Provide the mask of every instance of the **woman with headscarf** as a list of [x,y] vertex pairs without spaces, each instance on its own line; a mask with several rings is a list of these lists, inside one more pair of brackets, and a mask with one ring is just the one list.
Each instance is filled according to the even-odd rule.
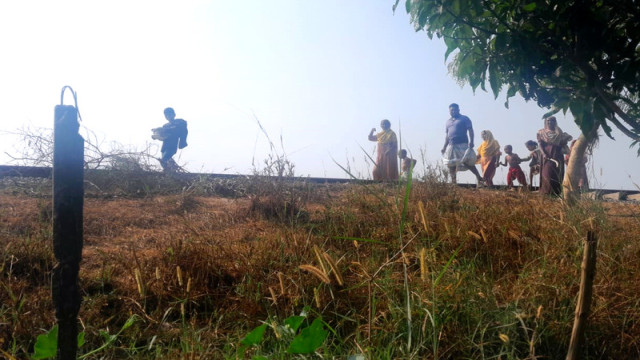
[[495,174],[497,166],[499,162],[501,153],[498,141],[494,139],[493,135],[489,130],[485,130],[480,133],[483,141],[477,150],[477,163],[481,164],[482,172],[482,178],[487,186],[493,186],[493,182],[492,180]]
[[564,174],[564,153],[568,152],[567,143],[572,140],[572,136],[562,131],[557,125],[557,120],[553,115],[545,119],[544,128],[539,130],[537,134],[537,139],[543,155],[540,178],[540,193],[544,195],[560,195],[562,188],[561,184]]
[[377,157],[375,166],[373,170],[373,180],[398,180],[398,171],[397,152],[398,146],[396,134],[390,129],[390,121],[386,119],[383,119],[380,124],[382,131],[374,135],[376,128],[372,129],[368,137],[369,141],[377,141]]

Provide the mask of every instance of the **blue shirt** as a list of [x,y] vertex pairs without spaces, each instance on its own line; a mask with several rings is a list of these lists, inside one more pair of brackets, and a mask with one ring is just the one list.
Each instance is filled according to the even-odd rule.
[[467,134],[467,130],[472,129],[472,124],[470,119],[464,115],[460,115],[456,118],[450,118],[446,123],[446,134],[450,144],[454,144],[467,143],[469,142]]

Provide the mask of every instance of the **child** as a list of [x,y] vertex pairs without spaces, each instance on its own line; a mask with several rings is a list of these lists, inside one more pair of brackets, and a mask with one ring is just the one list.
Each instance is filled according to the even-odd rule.
[[525,143],[525,145],[530,152],[530,155],[527,157],[522,159],[522,161],[527,161],[531,160],[529,164],[530,168],[529,176],[530,180],[530,186],[533,186],[533,176],[540,174],[541,169],[542,157],[542,151],[538,146],[537,142],[533,141],[534,140],[530,140]]
[[500,165],[505,166],[509,165],[509,169],[507,177],[507,181],[508,189],[513,189],[513,180],[517,179],[520,184],[521,185],[526,188],[527,184],[526,181],[526,177],[519,164],[523,161],[518,155],[512,152],[512,146],[507,144],[504,148],[506,155],[504,164],[500,163]]
[[409,174],[409,172],[413,170],[417,162],[418,161],[407,156],[407,150],[403,149],[399,151],[398,155],[402,162],[401,167],[401,177],[400,175],[401,180],[408,180]]

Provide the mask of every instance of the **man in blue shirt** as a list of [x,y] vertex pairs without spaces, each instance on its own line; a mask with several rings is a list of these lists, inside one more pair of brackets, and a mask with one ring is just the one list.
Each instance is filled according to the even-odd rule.
[[459,105],[453,102],[449,107],[449,111],[451,118],[447,120],[445,142],[441,152],[443,155],[443,162],[448,168],[452,179],[452,183],[456,183],[456,171],[470,170],[477,178],[478,184],[482,184],[482,178],[475,166],[476,156],[473,150],[474,144],[474,133],[471,120],[467,116],[460,114]]

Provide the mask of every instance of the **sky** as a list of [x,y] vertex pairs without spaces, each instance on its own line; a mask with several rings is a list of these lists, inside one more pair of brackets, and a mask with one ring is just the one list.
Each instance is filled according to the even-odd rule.
[[[190,172],[249,174],[271,155],[287,155],[298,176],[347,178],[346,168],[359,178],[371,178],[370,156],[374,157],[375,143],[366,140],[371,128],[380,129],[380,120],[389,119],[402,144],[418,162],[417,172],[440,163],[449,103],[458,103],[462,114],[471,117],[479,146],[481,130],[490,129],[502,146],[512,144],[515,153],[526,157],[525,141],[534,140],[546,110],[518,97],[511,99],[507,110],[504,95],[495,99],[492,94],[458,85],[448,73],[443,40],[428,38],[425,33],[415,31],[401,5],[395,15],[392,10],[393,0],[328,0],[318,1],[270,0],[218,1],[192,0],[170,1],[123,0],[101,1],[4,1],[0,3],[0,41],[3,57],[0,67],[0,104],[4,112],[0,127],[0,164],[11,164],[10,155],[23,145],[9,133],[24,127],[53,128],[53,107],[59,103],[62,86],[69,85],[76,91],[83,126],[96,134],[106,143],[115,142],[142,150],[148,143],[158,152],[160,143],[151,139],[151,128],[164,125],[163,108],[171,106],[189,125],[188,146],[173,157]],[[638,189],[640,182],[640,161],[626,136],[614,130],[615,141],[603,136],[588,165],[591,187],[613,189]],[[559,127],[577,138],[579,131],[570,113],[557,115]],[[501,166],[493,182],[505,184],[507,169]],[[458,177],[460,182],[473,182],[473,177],[467,172]],[[260,124],[276,147],[272,150]],[[66,96],[65,104],[73,104],[71,96]]]

